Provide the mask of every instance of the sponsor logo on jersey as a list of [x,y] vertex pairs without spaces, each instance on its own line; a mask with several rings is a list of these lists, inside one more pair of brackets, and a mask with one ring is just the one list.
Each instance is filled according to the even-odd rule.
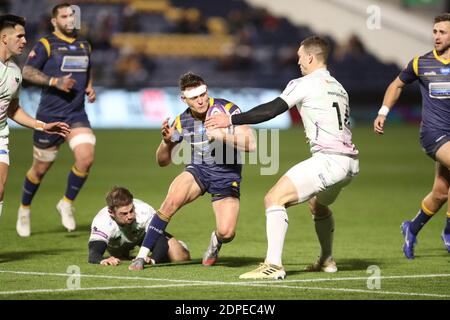
[[[442,99],[449,99],[450,97],[450,82],[430,82],[429,85],[429,95],[431,98]],[[449,70],[450,72],[450,68],[448,68]]]
[[427,76],[433,76],[437,75],[436,72],[432,71],[430,72],[425,72],[424,75]]
[[87,56],[71,56],[67,55],[69,56],[65,56],[61,65],[61,71],[68,72],[86,72],[88,68],[89,64],[89,57]]
[[95,227],[92,230],[92,234],[94,234],[102,237],[106,239],[108,239],[108,235],[105,233],[97,229],[99,228]]
[[63,46],[61,47],[59,47],[58,50],[61,51],[68,51],[68,48]]
[[440,70],[441,74],[447,75],[450,74],[450,68],[441,68]]
[[76,50],[77,49],[76,45],[70,45],[69,48],[71,50]]

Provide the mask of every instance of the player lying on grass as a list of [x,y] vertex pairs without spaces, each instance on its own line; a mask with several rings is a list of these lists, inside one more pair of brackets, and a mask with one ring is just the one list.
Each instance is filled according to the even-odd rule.
[[[134,198],[130,191],[122,187],[113,187],[106,197],[107,206],[101,209],[95,217],[92,223],[89,244],[89,255],[88,262],[93,264],[110,265],[114,266],[119,265],[122,259],[130,259],[130,253],[136,246],[140,246],[145,236],[149,224],[156,211],[148,204],[140,200]],[[170,234],[165,232],[158,240],[151,255],[144,260],[149,264],[186,261],[190,259],[190,254],[185,244],[181,241],[176,239]],[[110,253],[110,258],[104,258],[103,256],[106,250]]]

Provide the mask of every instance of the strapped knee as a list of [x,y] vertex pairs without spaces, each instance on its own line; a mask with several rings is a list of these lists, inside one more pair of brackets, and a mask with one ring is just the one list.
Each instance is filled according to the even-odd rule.
[[54,149],[50,150],[46,149],[41,149],[35,146],[33,148],[33,158],[39,161],[46,162],[51,162],[55,161],[56,157],[58,153],[58,149]]
[[95,146],[96,142],[96,138],[94,134],[90,133],[81,133],[72,138],[69,142],[69,145],[72,150],[76,149],[74,148],[81,144],[90,144]]

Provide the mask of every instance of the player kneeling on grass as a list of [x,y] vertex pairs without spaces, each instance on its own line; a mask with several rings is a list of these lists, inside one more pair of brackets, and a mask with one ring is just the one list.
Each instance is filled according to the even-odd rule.
[[[140,246],[145,236],[149,224],[156,211],[148,204],[140,200],[134,198],[130,191],[122,187],[113,187],[106,197],[107,206],[100,210],[93,220],[91,228],[91,235],[89,241],[89,255],[88,262],[93,264],[110,265],[117,266],[121,261],[121,259],[130,259],[129,255],[131,250],[136,246]],[[146,258],[146,263],[151,264],[170,262],[178,262],[190,260],[190,254],[185,244],[168,233],[164,233],[158,240],[153,251],[151,256]],[[106,250],[110,253],[110,257],[105,259],[103,256]]]

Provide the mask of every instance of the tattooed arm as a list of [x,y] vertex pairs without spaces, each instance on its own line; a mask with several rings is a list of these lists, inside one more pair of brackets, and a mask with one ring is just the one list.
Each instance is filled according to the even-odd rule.
[[59,78],[54,77],[50,77],[38,69],[33,67],[29,65],[25,65],[22,72],[23,78],[28,81],[34,84],[44,86],[48,86],[55,87],[60,90],[65,92],[69,92],[77,81],[71,78],[71,73]]
[[50,77],[45,74],[41,71],[31,66],[27,65],[26,64],[23,68],[22,74],[24,79],[34,84],[39,85],[44,85],[48,86],[50,81]]

